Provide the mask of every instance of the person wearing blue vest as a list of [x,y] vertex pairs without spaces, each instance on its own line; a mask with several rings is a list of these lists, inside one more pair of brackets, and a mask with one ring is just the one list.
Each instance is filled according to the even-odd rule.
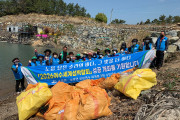
[[75,62],[83,62],[82,58],[81,60],[81,56],[82,55],[78,54],[77,53]]
[[50,65],[57,65],[61,63],[61,62],[58,57],[58,55],[55,51],[53,54],[53,56],[50,61]]
[[132,45],[129,49],[130,54],[131,53],[134,53],[139,52],[139,48],[140,48],[138,44],[138,40],[137,39],[133,39],[132,41]]
[[82,60],[85,61],[86,61],[88,54],[87,52],[83,52],[83,55]]
[[92,59],[93,58],[94,60],[98,59],[96,58],[100,56],[97,56],[97,53],[93,53]]
[[119,56],[117,48],[113,48],[112,52],[113,52],[111,56],[114,57],[115,56]]
[[36,56],[32,57],[31,61],[30,59],[29,62],[28,66],[33,66],[31,67],[37,66],[37,57]]
[[150,50],[153,48],[152,42],[152,38],[151,38],[147,36],[147,37],[143,39],[142,49],[143,51]]
[[37,62],[36,60],[37,66],[45,66],[46,64],[44,60],[44,55],[40,54],[39,54],[37,58]]
[[98,59],[102,59],[103,57],[103,53],[99,53],[99,55]]
[[120,53],[118,53],[123,55],[128,53],[128,49],[125,42],[124,42],[121,44]]
[[105,54],[104,58],[109,57],[111,57],[110,51],[111,52],[109,48],[106,48],[104,52],[105,52]]
[[160,36],[157,40],[155,45],[156,51],[156,66],[158,71],[162,66],[163,64],[164,55],[166,52],[168,48],[168,39],[165,35],[165,32],[161,32]]
[[87,61],[95,60],[93,58],[93,54],[90,52],[89,52],[87,57],[86,60]]
[[69,55],[66,56],[66,61],[63,61],[63,63],[73,63],[71,60]]
[[[22,92],[25,88],[24,83],[24,77],[22,71],[21,73],[21,68],[22,64],[20,62],[19,58],[15,58],[12,60],[13,64],[11,68],[11,70],[12,70],[16,81],[16,85],[15,89],[17,94],[18,94],[21,92],[22,89]],[[21,83],[21,90],[20,90],[19,86]]]
[[[51,55],[51,50],[49,49],[47,49],[44,51],[45,55],[44,59],[46,63],[46,65],[50,65],[50,59],[52,58]],[[37,58],[39,54],[38,53],[36,49],[35,50],[35,54]]]

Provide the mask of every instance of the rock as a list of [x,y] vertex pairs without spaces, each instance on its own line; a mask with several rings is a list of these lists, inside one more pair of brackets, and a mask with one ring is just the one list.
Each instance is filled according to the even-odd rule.
[[179,31],[173,30],[171,32],[170,30],[167,34],[173,37],[177,37],[177,32]]
[[180,39],[180,31],[179,32],[178,30],[177,35]]
[[155,44],[158,38],[159,37],[151,37],[154,44]]
[[180,40],[176,42],[172,45],[176,45],[178,50],[180,50]]
[[160,32],[153,32],[151,35],[151,37],[159,37],[160,36]]
[[172,37],[170,38],[169,39],[169,44],[172,44],[178,41],[179,39],[179,37]]
[[179,48],[175,45],[169,45],[167,53],[168,52],[173,52],[177,51],[177,48]]

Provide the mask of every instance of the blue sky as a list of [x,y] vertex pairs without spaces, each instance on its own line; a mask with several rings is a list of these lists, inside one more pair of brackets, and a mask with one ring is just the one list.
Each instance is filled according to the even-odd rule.
[[160,18],[158,17],[163,14],[167,16],[172,15],[172,16],[176,16],[176,15],[180,16],[180,0],[63,0],[67,3],[77,3],[81,6],[84,6],[87,10],[87,12],[91,14],[92,17],[96,17],[94,16],[98,13],[102,13],[106,14],[108,18],[108,22],[110,21],[111,11],[113,9],[112,19],[116,19],[115,18],[126,20],[126,23],[129,24],[136,24],[136,23],[141,21],[145,21],[148,19],[152,20],[156,18]]

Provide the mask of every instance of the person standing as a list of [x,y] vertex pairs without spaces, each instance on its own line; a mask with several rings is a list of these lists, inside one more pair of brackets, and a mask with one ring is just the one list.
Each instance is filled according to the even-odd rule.
[[[16,81],[16,85],[15,89],[17,94],[19,94],[21,91],[22,89],[22,92],[25,88],[24,83],[24,77],[21,71],[21,68],[22,64],[20,62],[19,58],[15,58],[12,60],[13,64],[11,68],[11,70],[12,70]],[[20,83],[21,85],[21,89],[19,87]]]
[[143,51],[150,50],[153,48],[152,42],[152,38],[151,38],[147,36],[147,37],[143,39],[142,49]]
[[156,51],[156,66],[158,71],[162,66],[163,64],[164,55],[166,52],[168,48],[168,39],[165,35],[165,32],[161,32],[160,36],[157,40],[155,45]]
[[138,40],[137,39],[133,39],[132,41],[132,45],[129,50],[130,53],[134,53],[139,52],[140,46],[138,44]]
[[67,46],[65,46],[64,45],[63,50],[59,55],[59,60],[60,58],[63,64],[64,60],[65,62],[68,54],[67,50]]
[[58,54],[55,52],[54,52],[52,57],[50,61],[50,65],[57,65],[61,63],[61,62],[58,57]]

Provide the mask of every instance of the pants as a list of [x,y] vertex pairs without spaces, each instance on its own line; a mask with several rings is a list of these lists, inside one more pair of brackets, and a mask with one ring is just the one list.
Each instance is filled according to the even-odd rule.
[[164,55],[164,51],[161,51],[157,50],[156,53],[156,67],[158,68],[162,67],[163,63]]
[[[24,82],[24,78],[23,78],[19,80],[16,80],[16,92],[21,92],[19,91],[23,90],[25,89]],[[19,86],[21,82],[21,90],[20,90]]]

